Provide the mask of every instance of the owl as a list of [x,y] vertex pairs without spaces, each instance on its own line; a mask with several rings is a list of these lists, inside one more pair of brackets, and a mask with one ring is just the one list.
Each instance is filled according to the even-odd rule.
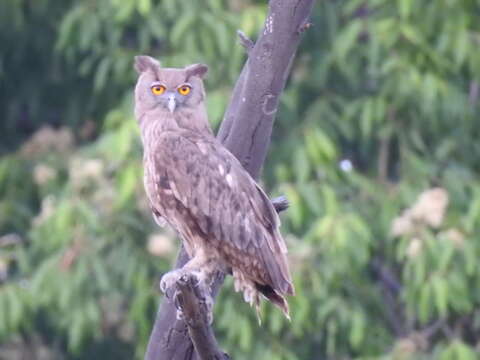
[[135,116],[139,124],[144,151],[144,185],[155,220],[161,225],[167,223],[179,233],[190,259],[183,267],[166,274],[162,278],[160,286],[163,291],[169,289],[178,278],[187,272],[194,274],[200,282],[210,286],[214,274],[218,271],[225,271],[233,276],[235,290],[243,292],[244,300],[258,308],[262,296],[277,306],[289,317],[289,309],[285,296],[295,294],[287,261],[287,248],[279,230],[280,221],[268,197],[235,157],[214,136],[209,124],[205,104],[205,94],[203,79],[208,69],[206,65],[196,64],[181,68],[162,68],[157,60],[148,56],[136,56],[135,67],[139,75],[135,90]]

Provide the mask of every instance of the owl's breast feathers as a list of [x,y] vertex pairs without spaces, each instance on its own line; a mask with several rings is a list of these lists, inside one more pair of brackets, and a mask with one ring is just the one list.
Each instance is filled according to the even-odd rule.
[[246,292],[249,283],[253,285],[255,291],[260,292],[288,313],[288,306],[282,295],[294,293],[286,257],[287,249],[279,231],[279,219],[270,201],[234,156],[213,137],[198,134],[191,131],[178,129],[163,132],[145,144],[144,164],[145,168],[145,187],[154,212],[156,216],[165,218],[184,238],[190,256],[200,246],[232,269],[235,278],[242,283],[240,289]]

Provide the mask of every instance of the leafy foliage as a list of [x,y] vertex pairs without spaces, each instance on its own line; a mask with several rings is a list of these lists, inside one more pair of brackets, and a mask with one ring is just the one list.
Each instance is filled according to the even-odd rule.
[[[478,268],[480,212],[478,128],[480,53],[476,50],[480,37],[478,4],[472,1],[334,0],[318,2],[312,26],[305,34],[279,112],[270,153],[264,173],[265,184],[272,194],[286,194],[292,204],[283,219],[298,296],[290,299],[293,321],[288,324],[272,306],[263,305],[263,327],[258,327],[253,312],[227,282],[216,305],[215,325],[221,344],[237,359],[381,358],[386,359],[476,359],[479,355],[480,293]],[[215,127],[220,122],[232,87],[245,57],[233,34],[238,27],[253,37],[261,28],[266,8],[264,1],[208,0],[193,2],[115,0],[98,2],[62,0],[0,2],[0,106],[2,110],[0,176],[0,342],[1,358],[11,359],[48,353],[47,358],[88,359],[92,358],[121,359],[142,358],[160,295],[156,289],[160,273],[168,270],[175,253],[174,233],[157,228],[152,222],[142,189],[141,149],[130,103],[133,84],[132,57],[143,52],[159,57],[166,67],[204,61],[211,67],[207,82],[209,115]]]

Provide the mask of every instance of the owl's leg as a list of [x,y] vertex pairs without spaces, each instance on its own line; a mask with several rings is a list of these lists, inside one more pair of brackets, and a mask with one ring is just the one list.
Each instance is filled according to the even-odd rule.
[[177,311],[176,316],[178,320],[184,320],[190,324],[198,322],[201,317],[205,315],[204,321],[211,325],[213,321],[213,299],[211,295],[210,290],[203,281],[199,281],[194,273],[186,273],[177,281],[173,296],[173,301]]
[[196,278],[197,282],[210,286],[212,278],[212,272],[215,270],[211,260],[206,256],[204,251],[200,250],[195,253],[195,255],[181,268],[173,270],[163,275],[160,284],[161,291],[168,297],[170,297],[169,291],[181,277],[187,274],[190,274]]
[[208,324],[213,321],[212,309],[213,305],[213,300],[211,294],[211,283],[213,279],[213,274],[218,268],[213,260],[205,255],[204,251],[197,251],[194,257],[181,268],[169,272],[164,275],[160,282],[160,288],[167,298],[173,298],[175,304],[177,308],[177,319],[184,319],[183,310],[179,295],[183,290],[179,288],[188,284],[193,291],[199,303],[205,306]]

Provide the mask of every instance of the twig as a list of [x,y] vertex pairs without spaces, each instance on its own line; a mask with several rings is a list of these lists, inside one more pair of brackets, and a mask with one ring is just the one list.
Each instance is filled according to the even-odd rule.
[[372,261],[370,265],[378,278],[380,287],[382,292],[385,306],[386,317],[390,326],[397,336],[405,336],[407,332],[404,317],[398,302],[398,296],[401,290],[401,285],[393,271],[390,270],[383,262],[380,258],[376,257]]
[[272,203],[277,213],[279,213],[286,210],[289,206],[289,202],[287,198],[285,196],[281,196],[271,200]]
[[239,30],[237,30],[237,34],[241,45],[246,49],[247,54],[249,54],[251,50],[254,46],[255,45],[253,41],[247,37],[245,33],[243,31]]
[[313,24],[307,20],[305,20],[299,27],[297,31],[298,33],[302,33],[304,32],[313,26]]

